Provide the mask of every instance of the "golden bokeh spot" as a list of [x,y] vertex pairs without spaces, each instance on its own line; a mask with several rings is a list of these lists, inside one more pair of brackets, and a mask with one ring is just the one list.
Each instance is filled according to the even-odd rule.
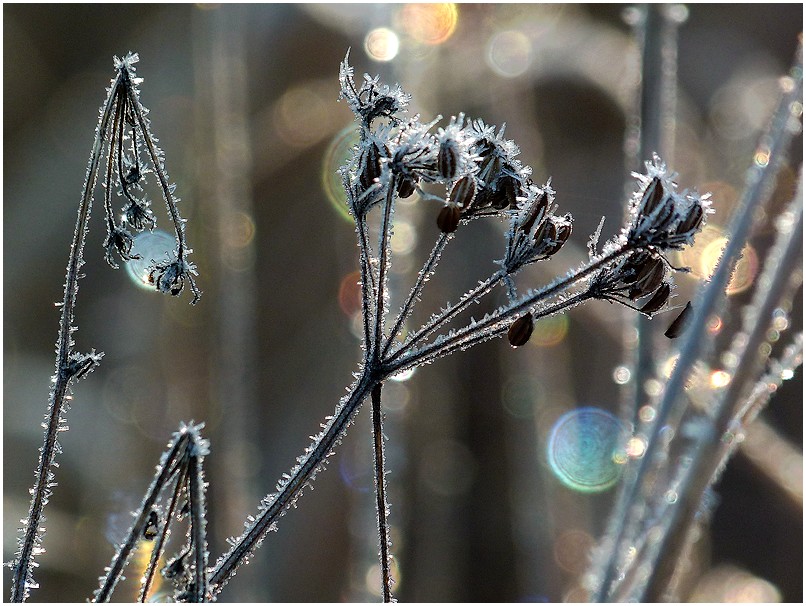
[[402,27],[410,37],[420,43],[430,45],[438,45],[443,43],[451,37],[456,29],[458,18],[458,10],[456,4],[450,3],[443,4],[408,4],[403,7],[399,15],[400,23]]

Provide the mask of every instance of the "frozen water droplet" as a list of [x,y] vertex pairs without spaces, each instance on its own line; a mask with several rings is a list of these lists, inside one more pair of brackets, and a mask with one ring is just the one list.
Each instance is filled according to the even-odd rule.
[[172,258],[176,244],[173,236],[162,230],[154,230],[141,232],[134,235],[131,253],[140,257],[139,259],[133,259],[127,262],[127,271],[134,282],[139,286],[150,289],[154,289],[154,285],[149,282],[149,270],[157,262],[165,262]]

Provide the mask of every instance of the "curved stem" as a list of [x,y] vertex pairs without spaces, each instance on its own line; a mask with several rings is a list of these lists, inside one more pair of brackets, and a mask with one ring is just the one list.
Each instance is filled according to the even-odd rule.
[[116,96],[121,85],[122,73],[119,72],[110,89],[95,136],[87,171],[68,262],[57,344],[56,370],[55,383],[50,395],[44,443],[40,455],[29,513],[25,523],[23,536],[20,541],[20,550],[13,566],[11,585],[11,602],[21,602],[27,598],[29,586],[32,581],[32,564],[34,552],[41,540],[39,536],[44,507],[50,494],[58,432],[67,392],[73,375],[69,369],[69,360],[72,350],[73,319],[78,289],[79,269],[83,263],[83,254],[92,202],[92,193],[95,187],[103,143],[105,139]]

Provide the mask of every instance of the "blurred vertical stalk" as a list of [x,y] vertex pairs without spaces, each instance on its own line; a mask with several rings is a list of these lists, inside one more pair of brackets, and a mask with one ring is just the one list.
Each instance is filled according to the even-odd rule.
[[[653,152],[670,161],[674,156],[674,139],[676,107],[677,69],[677,29],[688,13],[683,5],[647,4],[639,7],[630,7],[625,12],[625,20],[632,25],[640,50],[640,75],[637,94],[637,122],[628,131],[625,146],[627,152],[626,165],[639,173],[643,170],[642,161],[653,157]],[[637,412],[648,398],[644,385],[654,374],[653,339],[653,323],[642,314],[631,314],[632,321],[626,341],[633,350],[633,381],[626,384],[631,387],[631,394],[624,399],[632,401],[630,410],[635,423]],[[634,182],[629,178],[626,186],[631,193]]]
[[[198,114],[198,137],[205,142],[197,146],[198,170],[197,181],[200,185],[205,212],[210,218],[214,236],[208,261],[213,267],[216,280],[211,289],[215,294],[210,298],[215,329],[211,351],[210,397],[222,420],[216,429],[217,454],[211,460],[216,489],[211,513],[219,542],[223,539],[222,533],[239,533],[242,525],[242,512],[248,510],[257,497],[248,491],[248,477],[240,471],[250,469],[248,447],[255,443],[254,420],[255,416],[258,354],[256,317],[257,299],[254,263],[255,256],[252,190],[252,151],[248,128],[249,118],[245,34],[248,24],[247,6],[231,5],[197,12],[194,57],[197,88],[202,106]],[[248,601],[256,596],[247,594],[254,583],[240,582],[232,590],[240,592],[234,599]],[[256,568],[248,566],[240,575],[256,574]]]

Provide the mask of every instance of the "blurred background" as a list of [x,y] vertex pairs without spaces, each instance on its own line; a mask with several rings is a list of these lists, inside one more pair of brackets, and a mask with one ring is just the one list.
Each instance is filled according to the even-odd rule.
[[[505,127],[540,184],[551,176],[560,211],[574,214],[574,236],[559,254],[520,277],[520,284],[542,284],[585,259],[588,237],[605,215],[604,239],[619,229],[629,171],[624,149],[636,91],[638,51],[621,5],[396,4],[328,5],[70,5],[4,5],[3,350],[4,562],[14,558],[18,521],[27,511],[49,386],[66,262],[98,112],[113,73],[112,56],[138,51],[141,94],[178,191],[204,296],[197,306],[140,288],[125,268],[114,271],[103,261],[104,216],[96,194],[77,309],[77,351],[105,351],[101,367],[76,386],[50,505],[35,601],[80,601],[89,597],[152,477],[154,466],[179,421],[203,421],[213,451],[206,461],[211,562],[303,450],[351,381],[361,355],[356,331],[358,250],[334,177],[351,143],[352,115],[338,97],[338,66],[348,49],[358,78],[366,71],[413,94],[411,113],[448,118],[459,112]],[[529,346],[513,351],[504,340],[492,341],[390,382],[384,392],[397,597],[404,601],[576,601],[587,551],[600,534],[614,493],[582,494],[560,484],[546,465],[545,446],[552,424],[571,408],[593,405],[616,412],[629,371],[623,348],[626,314],[599,301],[538,324]],[[777,101],[779,78],[789,69],[802,25],[802,4],[694,5],[681,10],[675,153],[667,161],[680,175],[680,185],[714,193],[715,209],[703,245],[720,241],[759,135]],[[700,601],[802,601],[802,376],[800,371],[776,395],[718,485],[719,502],[709,531],[699,544],[686,587]],[[378,601],[379,594],[369,415],[363,410],[327,469],[221,595],[221,601]],[[417,311],[420,320],[494,271],[504,249],[501,224],[476,222],[452,242]],[[400,205],[394,242],[393,294],[403,297],[437,236],[435,206]],[[769,211],[758,219],[744,267],[731,284],[732,306],[748,300],[764,253],[773,239],[771,217],[791,197],[800,159],[799,148],[784,171]],[[687,300],[719,254],[719,245],[695,256],[691,275],[678,277],[680,300]],[[162,230],[170,227],[155,190],[151,195]],[[802,330],[800,293],[792,313],[793,330]],[[115,597],[133,601],[136,589],[124,583]],[[143,561],[134,561],[127,576],[136,580]]]

